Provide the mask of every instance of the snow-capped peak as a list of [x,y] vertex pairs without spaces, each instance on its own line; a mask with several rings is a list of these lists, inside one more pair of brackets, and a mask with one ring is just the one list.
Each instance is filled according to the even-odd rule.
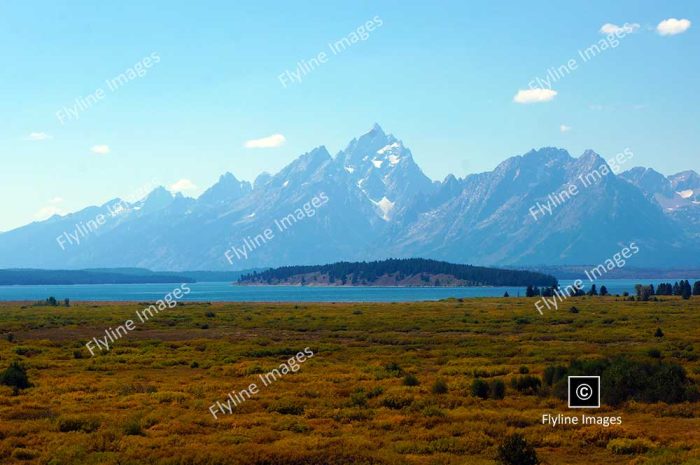
[[386,145],[377,151],[377,154],[383,155],[386,151],[389,151],[393,149],[397,149],[401,147],[401,143],[399,141]]

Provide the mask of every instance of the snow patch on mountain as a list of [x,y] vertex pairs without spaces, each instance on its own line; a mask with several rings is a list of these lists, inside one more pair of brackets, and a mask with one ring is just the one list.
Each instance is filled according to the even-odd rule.
[[377,154],[383,155],[386,151],[389,151],[393,149],[400,148],[401,144],[398,142],[394,142],[394,143],[386,145],[377,151]]
[[387,197],[383,197],[380,201],[371,201],[378,207],[381,212],[381,217],[386,221],[390,221],[390,214],[394,207],[395,206],[395,202],[390,201]]

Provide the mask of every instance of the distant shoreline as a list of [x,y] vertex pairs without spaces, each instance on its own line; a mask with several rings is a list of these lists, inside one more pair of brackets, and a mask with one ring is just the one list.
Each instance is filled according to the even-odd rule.
[[466,288],[502,288],[506,287],[521,288],[525,289],[527,286],[523,285],[521,286],[515,285],[505,286],[483,285],[446,285],[442,286],[430,285],[408,285],[376,284],[335,284],[317,283],[309,284],[287,283],[268,284],[266,283],[244,283],[234,282],[232,286],[243,287],[296,287],[301,288],[305,287],[320,288],[429,288],[427,289],[436,288],[451,289]]

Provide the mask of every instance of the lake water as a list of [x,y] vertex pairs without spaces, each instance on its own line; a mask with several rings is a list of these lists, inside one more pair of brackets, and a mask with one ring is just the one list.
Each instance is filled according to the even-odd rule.
[[[192,290],[182,301],[259,301],[280,302],[285,301],[300,302],[397,302],[438,300],[450,297],[462,298],[483,297],[502,297],[507,290],[510,296],[524,296],[526,289],[517,287],[408,288],[386,287],[318,287],[304,286],[235,286],[228,282],[203,282],[187,284]],[[153,284],[41,285],[19,286],[0,286],[0,301],[41,300],[51,296],[61,300],[68,298],[74,301],[156,301],[180,285],[178,283]],[[658,282],[677,281],[668,279],[657,280],[643,279],[612,279],[595,283],[599,287],[604,284],[611,294],[621,294],[625,291],[633,293],[635,283],[652,283],[656,286]],[[560,280],[561,287],[571,284],[574,280]],[[690,279],[691,284],[696,280]]]

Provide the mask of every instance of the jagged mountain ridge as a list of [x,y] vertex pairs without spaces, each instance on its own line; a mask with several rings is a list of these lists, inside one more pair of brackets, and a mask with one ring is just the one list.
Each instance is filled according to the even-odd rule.
[[[227,172],[196,200],[158,188],[141,201],[128,204],[127,209],[81,239],[75,232],[77,224],[85,224],[119,199],[61,217],[57,216],[0,234],[0,267],[71,268],[100,267],[142,267],[160,270],[211,270],[325,263],[390,258],[420,257],[482,265],[598,264],[634,240],[641,247],[634,266],[684,266],[697,264],[700,254],[694,238],[700,227],[683,221],[656,201],[649,189],[665,192],[667,180],[672,192],[696,189],[697,173],[686,171],[664,181],[652,173],[629,172],[604,176],[547,214],[534,218],[530,210],[534,205],[546,203],[549,195],[581,182],[579,177],[608,165],[592,150],[575,159],[563,149],[545,148],[507,159],[490,172],[473,174],[461,179],[449,174],[442,182],[430,180],[416,163],[410,150],[399,140],[377,125],[332,157],[323,145],[299,157],[276,174],[261,173],[252,185]],[[252,238],[324,192],[328,202],[284,231],[275,231],[275,237],[229,264],[223,253],[233,246],[242,247],[245,238]],[[58,244],[57,237],[73,231],[80,243]]]
[[683,171],[667,177],[650,168],[636,167],[620,174],[621,178],[638,187],[651,202],[657,205],[670,217],[686,230],[691,237],[700,238],[700,175],[691,170]]

